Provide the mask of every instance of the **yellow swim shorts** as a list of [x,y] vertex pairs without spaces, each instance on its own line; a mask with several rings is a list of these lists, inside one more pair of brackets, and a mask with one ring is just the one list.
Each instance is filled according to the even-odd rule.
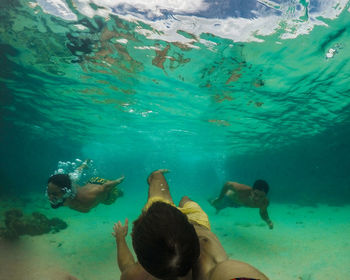
[[176,207],[175,204],[164,198],[159,196],[155,196],[155,197],[150,198],[144,207],[143,211],[147,211],[152,204],[156,202],[163,202],[175,207],[180,210],[183,214],[185,214],[190,222],[196,222],[197,224],[202,225],[205,227],[210,230],[210,225],[209,220],[207,215],[202,209],[199,205],[199,204],[193,201],[189,201],[185,203],[183,207]]

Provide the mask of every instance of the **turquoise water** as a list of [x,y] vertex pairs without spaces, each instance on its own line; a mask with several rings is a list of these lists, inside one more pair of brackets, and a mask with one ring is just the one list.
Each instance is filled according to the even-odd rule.
[[222,6],[209,2],[196,4],[186,12],[177,7],[148,7],[119,4],[112,8],[107,1],[83,2],[71,1],[1,1],[0,19],[1,145],[0,175],[2,179],[1,194],[31,192],[42,193],[48,177],[57,167],[57,162],[89,158],[94,160],[99,175],[112,178],[124,173],[130,184],[144,185],[148,173],[157,168],[170,168],[174,184],[184,186],[181,191],[209,197],[215,195],[226,180],[238,181],[250,185],[258,178],[264,178],[271,184],[271,200],[314,205],[318,203],[339,204],[349,203],[350,181],[348,174],[350,163],[349,150],[350,128],[349,124],[350,100],[349,3],[344,1],[248,1],[244,4],[223,2]]
[[[23,237],[6,247],[0,238],[0,267],[0,278],[15,280],[59,280],[65,271],[82,279],[118,279],[120,274],[115,261],[115,243],[110,234],[114,221],[137,218],[146,200],[147,192],[146,177],[155,169],[166,168],[172,171],[166,175],[175,202],[185,194],[199,202],[209,217],[214,232],[230,257],[252,264],[272,279],[295,280],[347,279],[349,274],[350,140],[350,2],[346,0],[288,0],[204,1],[72,0],[0,0],[0,232],[4,221],[4,211],[16,207],[27,213],[39,211],[51,218],[58,217],[67,222],[68,228],[57,233]],[[125,195],[111,205],[99,205],[88,213],[80,213],[64,207],[57,210],[51,209],[45,195],[47,180],[60,166],[60,162],[74,162],[90,158],[93,162],[80,184],[91,175],[113,179],[126,175],[121,187]],[[249,185],[261,178],[269,182],[269,216],[276,226],[271,232],[260,219],[257,209],[243,208],[227,208],[217,214],[207,200],[217,195],[225,181],[234,181]],[[131,247],[130,234],[126,240]]]

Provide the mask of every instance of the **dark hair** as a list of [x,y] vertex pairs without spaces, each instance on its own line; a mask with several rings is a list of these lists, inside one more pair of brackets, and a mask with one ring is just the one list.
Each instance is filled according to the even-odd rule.
[[134,223],[132,233],[132,243],[139,262],[145,270],[155,277],[162,279],[173,279],[177,277],[181,277],[186,275],[197,261],[200,253],[199,240],[193,225],[188,221],[187,216],[175,207],[163,202],[154,202],[146,212],[142,213],[138,219]]
[[269,186],[267,182],[264,180],[258,179],[260,180],[256,180],[253,186],[253,190],[254,189],[260,190],[266,193],[267,194],[269,190]]
[[53,175],[48,179],[48,183],[52,183],[56,185],[61,188],[65,188],[64,187],[72,189],[71,188],[71,180],[68,174],[55,174],[57,175]]

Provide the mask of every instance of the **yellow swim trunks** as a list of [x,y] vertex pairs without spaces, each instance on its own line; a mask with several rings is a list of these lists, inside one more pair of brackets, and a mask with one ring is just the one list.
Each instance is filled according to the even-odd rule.
[[187,216],[188,220],[196,223],[205,227],[210,230],[210,225],[209,220],[207,215],[202,209],[199,205],[199,204],[193,201],[189,201],[185,203],[183,207],[176,207],[175,204],[164,198],[159,196],[155,196],[155,197],[150,198],[144,207],[143,211],[147,211],[152,204],[156,202],[163,202],[175,207]]

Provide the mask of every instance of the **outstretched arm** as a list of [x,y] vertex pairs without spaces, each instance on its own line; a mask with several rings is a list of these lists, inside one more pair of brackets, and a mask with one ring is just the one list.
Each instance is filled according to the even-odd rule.
[[269,229],[273,229],[273,224],[269,217],[267,210],[267,206],[263,206],[265,207],[260,208],[260,212],[259,212],[262,219],[266,222],[269,227]]
[[89,167],[88,165],[91,161],[90,159],[86,159],[77,169],[76,167],[76,171],[82,172],[81,171],[88,168]]
[[117,255],[117,262],[122,275],[126,270],[127,268],[136,263],[132,254],[126,242],[125,238],[128,232],[128,219],[125,220],[125,225],[123,226],[121,222],[115,223],[113,228],[114,232],[111,234],[115,237],[117,246],[116,245]]
[[85,169],[89,168],[88,164],[92,161],[88,159],[87,159],[78,167],[72,172],[70,173],[69,174],[70,177],[73,182],[73,183],[77,183],[80,179],[84,169]]

